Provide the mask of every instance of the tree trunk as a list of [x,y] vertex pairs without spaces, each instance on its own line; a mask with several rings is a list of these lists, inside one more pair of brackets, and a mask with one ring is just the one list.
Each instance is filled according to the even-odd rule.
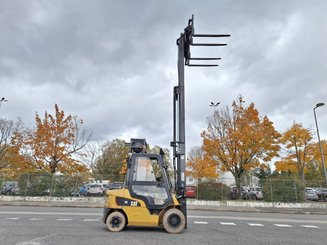
[[50,167],[50,171],[52,174],[56,172],[57,164],[58,166],[58,160],[57,162],[56,158],[53,157],[51,160]]
[[236,197],[239,201],[241,198],[241,178],[239,177],[235,177],[236,187],[237,190]]
[[304,182],[305,179],[304,168],[301,168],[300,174],[302,182]]

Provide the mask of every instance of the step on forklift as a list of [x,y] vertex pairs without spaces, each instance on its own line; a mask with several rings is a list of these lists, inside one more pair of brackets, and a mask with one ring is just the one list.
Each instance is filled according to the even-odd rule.
[[194,17],[193,15],[184,31],[177,40],[178,52],[178,86],[174,86],[173,97],[173,140],[170,145],[173,147],[173,162],[175,183],[172,185],[168,171],[168,166],[164,163],[163,158],[164,153],[161,149],[159,154],[151,154],[146,152],[147,144],[145,139],[131,139],[129,144],[130,152],[126,162],[126,172],[124,184],[121,190],[110,190],[106,192],[107,197],[106,200],[102,220],[106,225],[109,231],[116,232],[123,230],[125,226],[158,227],[162,227],[169,233],[177,234],[183,232],[187,227],[187,214],[185,190],[186,185],[185,172],[185,121],[184,66],[208,67],[213,66],[218,66],[218,64],[207,63],[201,64],[195,64],[191,61],[207,61],[220,60],[220,58],[191,58],[190,46],[224,46],[227,44],[215,43],[193,43],[193,37],[228,37],[231,35],[194,34]]

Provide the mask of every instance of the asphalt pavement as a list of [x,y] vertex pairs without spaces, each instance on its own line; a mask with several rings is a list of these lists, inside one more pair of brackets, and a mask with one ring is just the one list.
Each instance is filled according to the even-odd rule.
[[102,208],[45,207],[21,206],[0,206],[0,231],[1,245],[44,245],[57,244],[69,245],[125,244],[140,244],[144,245],[169,244],[191,245],[200,244],[285,244],[326,244],[327,221],[326,216],[321,215],[241,212],[188,210],[188,229],[178,235],[169,234],[160,228],[129,227],[118,233],[109,232],[101,222]]

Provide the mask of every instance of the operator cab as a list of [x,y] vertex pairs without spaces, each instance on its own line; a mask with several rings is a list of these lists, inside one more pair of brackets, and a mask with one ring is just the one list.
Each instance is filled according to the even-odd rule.
[[131,149],[132,153],[128,160],[128,169],[126,179],[126,186],[128,187],[131,197],[143,200],[149,210],[153,210],[160,209],[160,210],[164,207],[173,203],[173,201],[169,192],[169,184],[167,176],[166,171],[163,166],[163,160],[161,155],[157,154],[152,154],[146,153],[146,143],[144,139],[131,139]]
[[131,165],[130,172],[132,173],[129,177],[129,182],[128,186],[132,197],[140,199],[144,201],[149,209],[161,209],[167,204],[171,204],[172,202],[169,193],[167,178],[165,172],[162,168],[162,160],[160,155],[150,154],[144,154],[134,154],[130,159]]

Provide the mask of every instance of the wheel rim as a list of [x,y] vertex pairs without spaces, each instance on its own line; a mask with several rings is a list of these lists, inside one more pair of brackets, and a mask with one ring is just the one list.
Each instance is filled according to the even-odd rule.
[[113,228],[118,228],[122,222],[120,217],[116,216],[112,217],[112,218],[110,223]]
[[170,215],[168,220],[169,226],[174,228],[178,227],[181,223],[181,219],[177,214],[173,214],[171,215]]

